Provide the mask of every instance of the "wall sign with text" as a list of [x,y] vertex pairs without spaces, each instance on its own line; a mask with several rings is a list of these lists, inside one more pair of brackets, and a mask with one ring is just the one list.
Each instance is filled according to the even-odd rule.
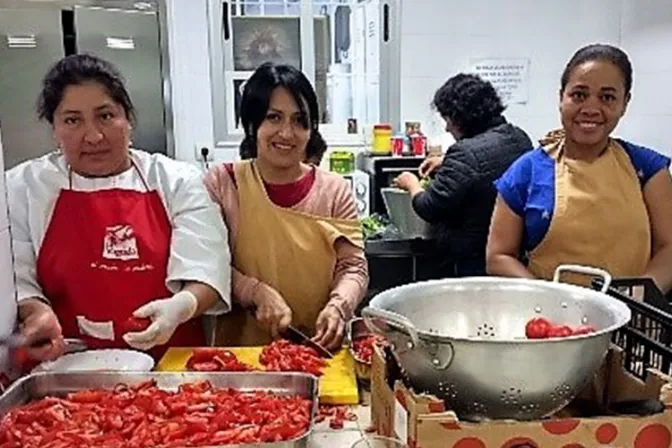
[[472,73],[478,75],[483,79],[491,82],[500,95],[502,100],[506,104],[526,104],[528,99],[528,85],[529,59],[521,58],[486,58],[480,59],[472,60],[470,64]]

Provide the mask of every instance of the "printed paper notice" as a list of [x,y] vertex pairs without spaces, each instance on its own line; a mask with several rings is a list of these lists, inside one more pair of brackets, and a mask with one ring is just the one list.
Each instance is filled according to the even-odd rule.
[[471,61],[471,71],[479,76],[483,79],[491,82],[500,95],[502,101],[506,104],[526,104],[528,93],[528,81],[529,59],[519,58],[486,58],[484,59],[476,59]]

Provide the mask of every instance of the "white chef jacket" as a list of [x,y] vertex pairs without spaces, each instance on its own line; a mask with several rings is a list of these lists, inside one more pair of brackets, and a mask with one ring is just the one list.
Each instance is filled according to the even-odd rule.
[[[17,312],[16,294],[14,280],[14,276],[11,268],[13,264],[11,252],[11,243],[10,232],[8,227],[9,219],[7,215],[5,185],[4,178],[0,178],[0,296],[0,337],[5,338],[15,331],[16,326]],[[12,376],[10,370],[12,366],[9,352],[6,346],[0,346],[0,372]],[[3,152],[1,140],[0,138],[0,174],[4,172]],[[3,391],[0,386],[0,393]]]
[[[178,292],[183,281],[198,281],[213,287],[223,299],[208,314],[218,314],[230,310],[230,257],[227,230],[218,208],[209,196],[202,182],[202,177],[197,168],[187,163],[174,160],[160,154],[152,154],[138,150],[130,150],[130,154],[136,165],[118,175],[102,178],[86,178],[72,172],[72,189],[78,191],[93,191],[117,188],[141,191],[147,191],[138,171],[142,173],[150,189],[159,193],[172,225],[172,238],[167,271],[166,286],[173,293]],[[36,261],[60,191],[69,188],[68,167],[62,154],[53,152],[42,157],[28,161],[13,168],[6,173],[7,188],[16,280],[19,301],[31,297],[46,299],[38,283],[36,275]]]

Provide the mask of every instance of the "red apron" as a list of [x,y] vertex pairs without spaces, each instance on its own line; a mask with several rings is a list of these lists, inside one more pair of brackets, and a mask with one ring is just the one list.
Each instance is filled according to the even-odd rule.
[[[122,324],[139,307],[153,300],[171,297],[172,293],[165,287],[172,232],[171,223],[158,193],[150,190],[144,178],[133,162],[133,167],[138,171],[146,188],[144,192],[117,188],[90,192],[72,190],[72,181],[70,177],[70,188],[60,192],[37,259],[37,279],[45,295],[50,301],[63,329],[64,336],[84,339],[91,348],[130,348],[122,338]],[[198,319],[192,319],[177,328],[167,344],[152,349],[150,353],[157,361],[170,346],[205,346],[204,332]]]

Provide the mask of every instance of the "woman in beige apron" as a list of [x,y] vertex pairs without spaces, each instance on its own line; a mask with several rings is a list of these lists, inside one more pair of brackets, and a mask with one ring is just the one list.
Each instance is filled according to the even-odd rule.
[[[615,276],[651,276],[662,290],[668,291],[672,285],[672,182],[669,171],[670,159],[652,150],[609,136],[626,110],[631,94],[632,68],[626,54],[619,49],[608,45],[590,45],[579,50],[568,63],[561,80],[560,107],[562,130],[550,132],[541,142],[541,147],[518,159],[496,183],[499,195],[493,215],[487,249],[487,269],[493,275],[551,279],[559,264],[579,264],[603,268]],[[573,276],[569,281],[586,285],[589,279]],[[527,266],[520,261],[521,252],[527,256]]]
[[241,105],[241,119],[246,135],[241,147],[242,163],[218,165],[209,172],[206,184],[212,196],[220,205],[229,229],[233,258],[232,290],[235,304],[233,311],[218,320],[217,344],[230,346],[266,344],[290,324],[314,336],[314,341],[333,349],[341,344],[346,323],[363,297],[368,281],[362,234],[350,188],[343,178],[323,171],[303,162],[321,155],[326,147],[317,129],[319,113],[314,90],[303,74],[293,67],[265,64],[259,68],[246,84]]

